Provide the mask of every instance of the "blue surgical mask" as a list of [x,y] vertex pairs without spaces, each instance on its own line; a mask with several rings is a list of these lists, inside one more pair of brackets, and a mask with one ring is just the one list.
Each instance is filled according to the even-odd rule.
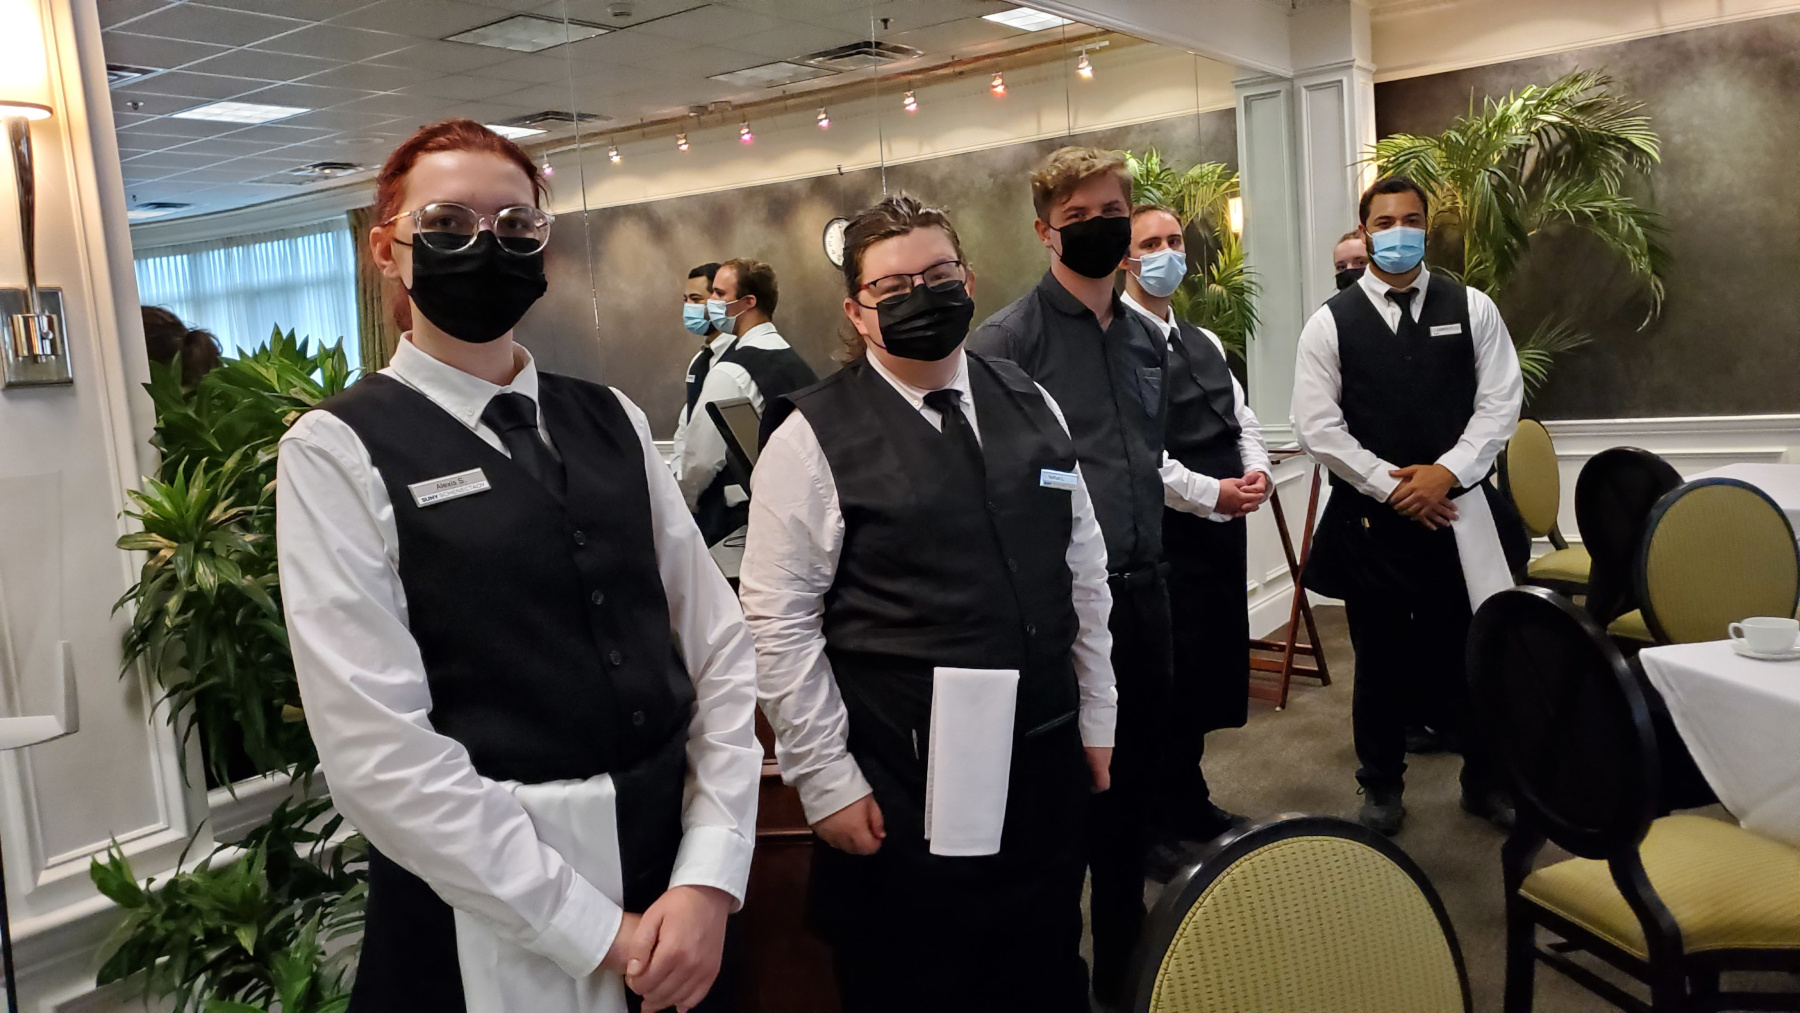
[[713,327],[726,334],[734,334],[736,317],[727,313],[728,302],[720,299],[709,299],[706,304],[706,312],[707,318]]
[[1418,266],[1424,256],[1426,244],[1426,234],[1423,229],[1405,226],[1395,226],[1388,229],[1370,234],[1371,259],[1378,268],[1390,274],[1403,274]]
[[1137,259],[1138,270],[1137,275],[1140,284],[1147,293],[1158,298],[1167,298],[1176,291],[1186,274],[1187,263],[1183,252],[1171,249],[1164,249],[1148,253]]
[[708,318],[708,308],[706,304],[684,303],[682,311],[682,319],[683,325],[689,332],[702,337],[706,336],[712,328]]

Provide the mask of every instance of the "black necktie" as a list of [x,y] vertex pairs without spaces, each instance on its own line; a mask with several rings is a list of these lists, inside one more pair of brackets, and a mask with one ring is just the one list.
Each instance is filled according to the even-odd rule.
[[692,363],[691,378],[687,383],[686,392],[686,402],[690,423],[714,356],[712,348],[708,344]]
[[1405,290],[1389,290],[1385,297],[1399,308],[1400,316],[1395,329],[1396,336],[1401,340],[1406,360],[1411,360],[1418,340],[1418,324],[1410,312],[1410,306],[1418,292],[1412,288]]
[[515,392],[495,394],[483,411],[481,421],[497,432],[513,460],[559,498],[566,491],[566,478],[562,462],[556,458],[539,433],[536,404],[529,396]]
[[961,452],[974,468],[977,475],[985,477],[985,465],[980,444],[965,414],[960,406],[962,395],[960,391],[946,388],[927,393],[924,398],[925,405],[941,413],[943,424],[942,433]]

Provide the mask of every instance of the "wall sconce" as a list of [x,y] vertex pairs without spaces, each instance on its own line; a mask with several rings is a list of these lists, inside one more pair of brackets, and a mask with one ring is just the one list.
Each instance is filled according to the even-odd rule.
[[0,3],[0,38],[19,40],[8,46],[0,76],[0,109],[16,185],[26,287],[0,289],[0,330],[4,330],[4,387],[71,384],[61,291],[38,288],[36,262],[36,197],[30,122],[51,117],[48,60],[35,5],[21,0],[5,0]]
[[1230,230],[1234,235],[1242,236],[1244,229],[1244,210],[1241,196],[1228,197],[1227,208],[1228,221]]

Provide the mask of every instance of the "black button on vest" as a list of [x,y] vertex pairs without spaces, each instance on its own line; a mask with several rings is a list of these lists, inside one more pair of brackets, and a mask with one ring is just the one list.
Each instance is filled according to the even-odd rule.
[[1191,470],[1215,478],[1239,478],[1244,474],[1238,443],[1242,428],[1237,421],[1235,393],[1227,360],[1203,332],[1185,321],[1177,320],[1177,329],[1170,342],[1168,418],[1164,444],[1169,455]]
[[[672,642],[669,611],[655,556],[648,483],[642,446],[618,399],[606,387],[541,373],[540,397],[546,424],[562,453],[568,496],[557,498],[518,461],[499,452],[424,395],[385,375],[376,373],[320,405],[350,425],[364,443],[393,503],[410,631],[420,647],[432,696],[432,726],[467,747],[476,769],[486,777],[532,783],[632,769],[685,732],[696,693]],[[419,508],[408,485],[479,468],[492,488]],[[673,770],[677,798],[681,764]]]

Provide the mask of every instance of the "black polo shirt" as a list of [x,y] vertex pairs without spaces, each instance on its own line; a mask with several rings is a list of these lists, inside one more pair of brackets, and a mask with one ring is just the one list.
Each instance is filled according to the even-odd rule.
[[1167,346],[1158,333],[1114,296],[1111,325],[1103,331],[1095,315],[1047,271],[1035,288],[985,321],[968,340],[971,351],[1016,362],[1056,400],[1065,417],[1108,550],[1109,570],[1119,574],[1157,565],[1161,555],[1163,497],[1159,469],[1163,453]]

